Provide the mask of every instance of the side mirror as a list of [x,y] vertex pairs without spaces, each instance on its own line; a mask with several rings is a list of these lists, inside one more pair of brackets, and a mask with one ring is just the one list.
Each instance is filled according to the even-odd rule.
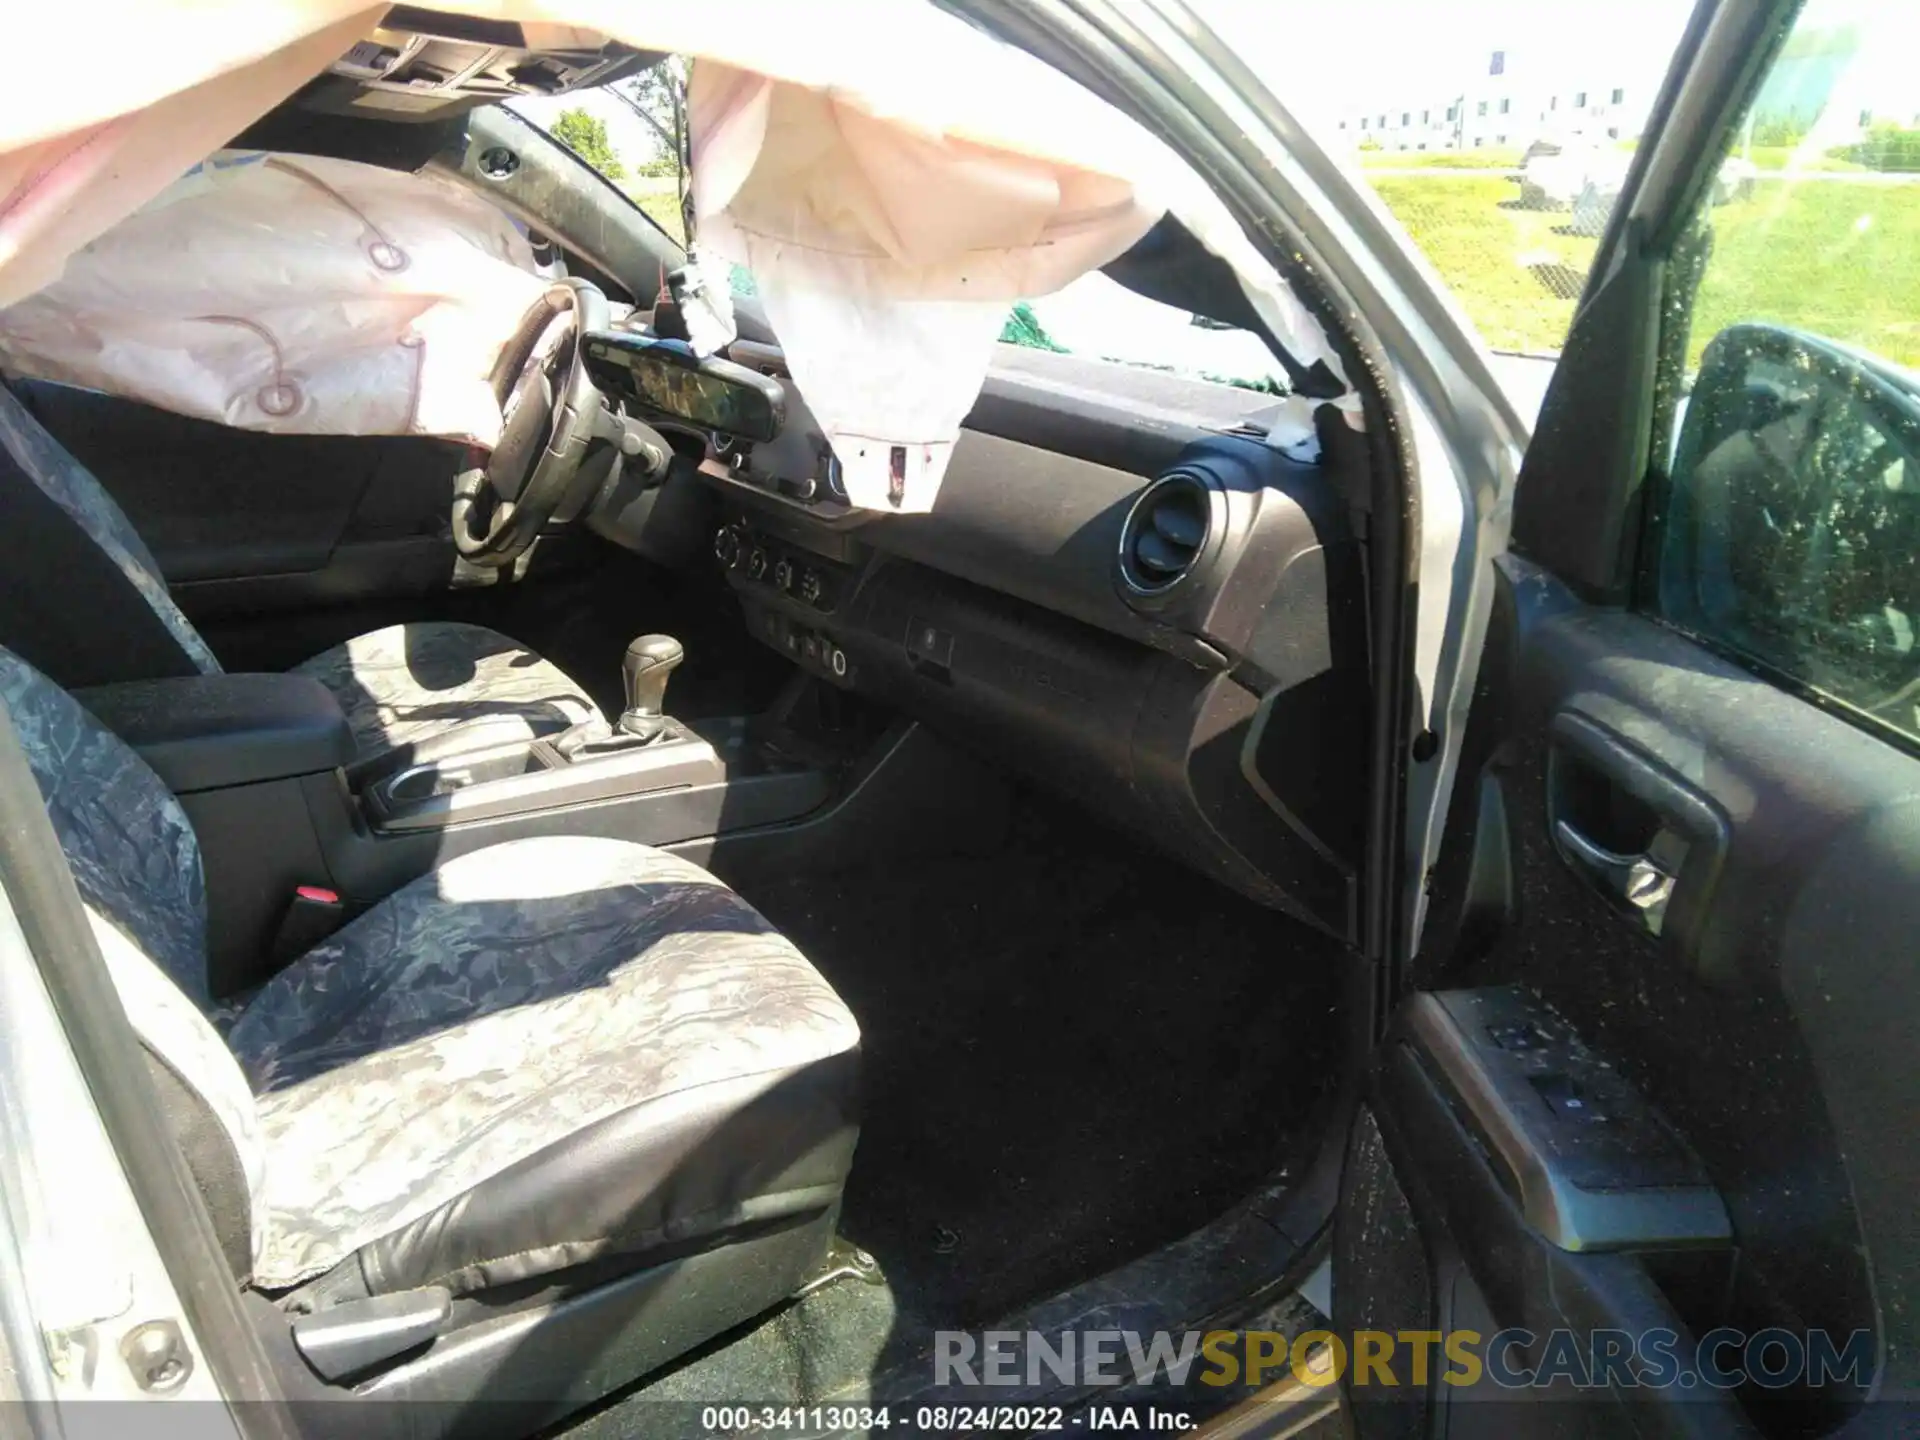
[[1920,733],[1920,565],[1920,376],[1814,336],[1772,325],[1744,324],[1720,332],[1707,347],[1685,410],[1673,458],[1652,581],[1660,613],[1682,628],[1913,733]]

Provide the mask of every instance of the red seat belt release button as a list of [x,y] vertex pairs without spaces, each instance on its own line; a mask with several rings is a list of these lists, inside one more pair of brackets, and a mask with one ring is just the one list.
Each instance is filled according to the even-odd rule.
[[275,935],[269,952],[274,968],[282,968],[338,929],[348,916],[348,907],[337,891],[321,885],[299,885],[296,889]]

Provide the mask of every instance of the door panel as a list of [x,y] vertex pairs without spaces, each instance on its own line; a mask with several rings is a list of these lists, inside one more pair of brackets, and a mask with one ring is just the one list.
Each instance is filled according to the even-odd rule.
[[160,565],[180,605],[198,623],[229,615],[416,596],[445,589],[454,572],[454,553],[446,526],[451,487],[465,452],[450,442],[412,437],[279,436],[234,429],[92,391],[35,381],[18,387],[42,423],[96,476],[120,504]]
[[[1721,1327],[1826,1334],[1840,1351],[1865,1331],[1884,1384],[1899,1381],[1912,1341],[1914,1154],[1903,1133],[1920,1095],[1912,1041],[1920,981],[1908,959],[1920,913],[1920,761],[1641,616],[1584,605],[1533,565],[1505,559],[1464,793],[1485,789],[1449,838],[1450,870],[1436,877],[1434,948],[1377,1061],[1369,1100],[1376,1136],[1355,1146],[1336,1244],[1336,1321],[1381,1329],[1356,1287],[1379,1268],[1366,1195],[1403,1188],[1428,1259],[1428,1304],[1440,1329],[1672,1329],[1695,1340]],[[1436,1001],[1484,991],[1529,999],[1658,1116],[1724,1204],[1731,1240],[1646,1236],[1597,1251],[1538,1208],[1527,1166],[1421,1017]],[[1826,1434],[1863,1403],[1860,1384],[1616,1389],[1614,1395],[1527,1406],[1495,1401],[1493,1434],[1589,1427],[1593,1433]],[[1600,847],[1630,857],[1660,850],[1661,832],[1684,831],[1688,848],[1659,867],[1675,877],[1657,925],[1558,832],[1570,821]],[[1590,1096],[1570,1064],[1538,1067],[1548,1086],[1512,1106],[1545,1136],[1521,1148],[1556,1164],[1548,1127],[1563,1094]],[[1675,1184],[1624,1165],[1598,1187],[1641,1204]],[[1362,1434],[1392,1433],[1409,1415],[1356,1392]],[[1489,829],[1505,844],[1474,844]]]
[[[1912,580],[1920,511],[1920,404],[1905,330],[1848,301],[1860,267],[1872,264],[1888,313],[1903,313],[1915,232],[1890,223],[1909,198],[1881,176],[1770,175],[1743,188],[1726,183],[1742,120],[1767,113],[1768,84],[1833,35],[1834,5],[1701,0],[1610,222],[1518,482],[1511,554],[1496,565],[1496,598],[1426,935],[1371,1075],[1372,1131],[1356,1140],[1337,1233],[1334,1307],[1342,1311],[1342,1273],[1369,1275],[1370,1196],[1400,1193],[1420,1242],[1436,1323],[1565,1328],[1593,1383],[1558,1400],[1537,1388],[1465,1397],[1434,1387],[1432,1417],[1358,1406],[1424,1433],[1496,1432],[1816,1435],[1897,1431],[1916,1383],[1917,1160],[1908,1132],[1920,1092],[1913,937],[1920,914],[1920,595]],[[1600,1367],[1602,1328],[1673,1331],[1674,1370]],[[1484,1005],[1533,1007],[1544,1039],[1510,1047],[1511,1026],[1436,1021]],[[1835,65],[1883,52],[1897,8],[1863,11]],[[1816,129],[1856,119],[1838,87],[1807,96]]]
[[[1511,985],[1538,995],[1665,1117],[1700,1158],[1727,1209],[1735,1244],[1698,1253],[1707,1270],[1656,1282],[1696,1337],[1714,1328],[1824,1330],[1841,1346],[1858,1330],[1901,1350],[1912,1342],[1906,1294],[1916,1273],[1910,1201],[1914,1162],[1898,1128],[1920,1098],[1920,1072],[1910,1040],[1920,978],[1905,961],[1920,904],[1915,877],[1920,762],[1842,719],[1789,695],[1666,627],[1623,611],[1586,607],[1539,569],[1509,557],[1490,643],[1502,697],[1477,716],[1482,773],[1510,841],[1512,910],[1489,940],[1489,917],[1460,928],[1469,940],[1420,976],[1433,989]],[[1572,806],[1608,849],[1639,855],[1677,812],[1693,838],[1678,862],[1659,934],[1555,833]],[[1736,1391],[1765,1433],[1824,1433],[1861,1402],[1857,1386]],[[1486,885],[1458,871],[1442,880],[1448,903]],[[1569,748],[1589,773],[1585,797],[1568,799]],[[1652,806],[1635,798],[1654,775]]]

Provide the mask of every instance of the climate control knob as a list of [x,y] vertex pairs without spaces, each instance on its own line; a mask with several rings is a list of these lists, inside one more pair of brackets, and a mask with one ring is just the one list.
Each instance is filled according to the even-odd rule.
[[799,598],[808,605],[817,605],[822,597],[825,588],[822,579],[818,572],[809,569],[803,572],[800,580],[798,592]]
[[764,550],[756,547],[749,555],[747,563],[747,573],[750,579],[757,581],[762,579],[766,574],[768,566],[768,556]]
[[775,566],[773,574],[773,582],[778,589],[784,592],[790,592],[793,587],[795,575],[793,563],[788,559],[782,558]]
[[737,526],[728,525],[720,528],[715,535],[713,545],[714,555],[723,567],[731,569],[739,563],[745,537]]

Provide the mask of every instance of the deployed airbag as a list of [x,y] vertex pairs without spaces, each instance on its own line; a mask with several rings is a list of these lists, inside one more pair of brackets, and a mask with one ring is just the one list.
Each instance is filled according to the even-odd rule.
[[449,436],[492,446],[502,423],[490,377],[501,350],[545,291],[525,239],[502,213],[451,182],[342,160],[223,150],[70,259],[60,280],[0,314],[0,360],[11,372],[125,395],[166,409],[243,428],[282,433]]
[[[1332,355],[1319,330],[1203,184],[1140,127],[1051,69],[920,0],[709,0],[699,5],[634,6],[630,0],[468,0],[438,8],[552,33],[570,26],[575,44],[611,37],[645,50],[698,57],[689,102],[696,216],[703,246],[752,270],[796,381],[834,444],[854,503],[894,511],[929,509],[962,420],[977,394],[1009,304],[1050,292],[1120,255],[1169,208],[1241,277],[1253,306],[1306,366]],[[66,257],[206,153],[209,131],[231,136],[348,48],[339,37],[381,15],[355,0],[207,0],[128,7],[105,0],[72,0],[60,7],[32,7],[9,35],[21,54],[57,53],[77,33],[88,36],[89,84],[49,85],[29,69],[25,94],[0,117],[0,305],[50,281]],[[418,425],[479,434],[475,417],[420,413]]]

